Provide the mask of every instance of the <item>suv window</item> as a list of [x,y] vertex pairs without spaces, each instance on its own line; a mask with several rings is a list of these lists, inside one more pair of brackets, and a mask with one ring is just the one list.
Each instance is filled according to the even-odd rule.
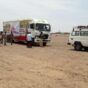
[[73,31],[71,35],[74,36],[79,36],[80,32],[78,31]]
[[81,31],[80,34],[80,36],[88,36],[88,31]]

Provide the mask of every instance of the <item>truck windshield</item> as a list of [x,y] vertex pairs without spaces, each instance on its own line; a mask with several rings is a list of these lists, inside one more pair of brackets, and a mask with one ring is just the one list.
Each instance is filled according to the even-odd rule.
[[49,24],[43,24],[37,23],[36,26],[36,30],[43,31],[50,31],[51,29]]

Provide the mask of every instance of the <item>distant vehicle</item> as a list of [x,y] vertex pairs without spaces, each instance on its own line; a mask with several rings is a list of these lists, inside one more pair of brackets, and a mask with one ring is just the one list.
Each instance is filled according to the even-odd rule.
[[78,27],[74,27],[71,33],[70,32],[69,40],[68,44],[73,45],[75,50],[79,51],[82,50],[83,47],[84,49],[88,48],[88,26],[76,26]]
[[[18,42],[21,41],[26,43],[27,41],[27,34],[30,34],[31,33],[33,37],[33,42],[35,43],[39,43],[42,38],[43,42],[43,45],[46,46],[46,45],[50,40],[50,35],[51,27],[49,23],[45,20],[41,19],[30,19],[26,20],[22,20],[12,21],[3,22],[3,29],[5,33],[6,31],[7,39],[8,39],[12,32],[13,36],[13,40],[14,42]],[[42,33],[42,37],[41,35]]]

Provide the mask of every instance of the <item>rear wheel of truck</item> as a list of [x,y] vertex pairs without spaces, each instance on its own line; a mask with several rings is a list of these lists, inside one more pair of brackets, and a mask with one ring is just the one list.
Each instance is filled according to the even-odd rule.
[[81,51],[82,50],[82,46],[81,43],[75,43],[74,45],[74,49],[77,51]]
[[44,41],[43,46],[46,46],[48,44],[45,42]]

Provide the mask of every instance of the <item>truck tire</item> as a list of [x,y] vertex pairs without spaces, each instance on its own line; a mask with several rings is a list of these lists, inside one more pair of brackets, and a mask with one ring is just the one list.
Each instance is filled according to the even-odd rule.
[[82,46],[81,43],[77,42],[79,43],[75,43],[74,45],[74,49],[77,51],[81,51],[82,50]]
[[45,42],[43,42],[43,46],[46,46],[48,44]]

